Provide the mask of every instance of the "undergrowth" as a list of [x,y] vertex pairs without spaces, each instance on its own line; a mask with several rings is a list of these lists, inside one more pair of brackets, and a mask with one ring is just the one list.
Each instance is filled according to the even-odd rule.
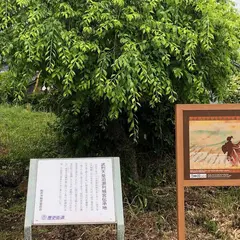
[[[0,106],[0,182],[1,186],[0,191],[0,240],[23,240],[23,227],[26,196],[26,192],[21,184],[22,176],[26,175],[26,169],[30,158],[60,157],[56,136],[52,129],[51,125],[56,118],[53,114],[36,112],[16,106]],[[125,236],[126,240],[177,240],[177,210],[175,177],[176,173],[174,156],[169,155],[155,161],[156,164],[149,166],[148,170],[138,182],[129,178],[123,180],[123,193],[124,213],[126,229]],[[185,188],[186,238],[190,240],[217,240],[240,240],[240,221],[239,214],[240,190],[236,187],[204,187],[200,188]],[[80,226],[67,226],[33,227],[33,233],[34,239],[80,240],[111,240],[116,239],[116,226],[112,225],[90,226],[82,225]]]

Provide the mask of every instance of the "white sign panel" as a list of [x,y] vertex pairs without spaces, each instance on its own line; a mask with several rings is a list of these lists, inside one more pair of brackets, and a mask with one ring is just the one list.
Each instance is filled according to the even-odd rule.
[[56,159],[46,161],[42,160],[38,161],[34,217],[33,223],[37,225],[42,224],[57,224],[90,223],[116,223],[115,214],[112,163],[112,159],[108,158],[90,158],[88,159]]

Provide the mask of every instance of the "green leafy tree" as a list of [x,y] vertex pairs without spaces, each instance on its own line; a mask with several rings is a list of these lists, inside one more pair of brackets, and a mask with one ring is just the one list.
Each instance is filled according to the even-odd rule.
[[[62,112],[69,109],[76,114],[85,114],[85,110],[93,105],[103,108],[102,119],[125,119],[128,123],[130,134],[136,140],[139,133],[139,115],[146,109],[154,109],[159,113],[163,112],[157,110],[176,102],[187,103],[200,103],[209,102],[209,96],[213,94],[221,99],[224,98],[224,92],[228,85],[233,69],[231,61],[238,57],[240,17],[236,10],[232,6],[231,1],[202,0],[78,0],[0,0],[0,41],[1,53],[7,60],[19,84],[20,93],[24,94],[27,78],[37,71],[41,71],[41,79],[45,81],[46,85],[53,86],[61,97]],[[151,130],[153,134],[162,135],[156,132],[159,116],[152,119],[156,127]],[[155,111],[149,110],[152,117]]]

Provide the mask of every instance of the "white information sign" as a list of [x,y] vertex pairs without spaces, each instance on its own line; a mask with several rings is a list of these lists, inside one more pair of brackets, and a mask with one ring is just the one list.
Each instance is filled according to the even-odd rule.
[[115,223],[114,188],[113,184],[112,161],[110,158],[93,158],[89,159],[58,159],[45,161],[41,160],[38,161],[35,203],[33,224],[37,225],[46,224],[59,224],[90,223]]

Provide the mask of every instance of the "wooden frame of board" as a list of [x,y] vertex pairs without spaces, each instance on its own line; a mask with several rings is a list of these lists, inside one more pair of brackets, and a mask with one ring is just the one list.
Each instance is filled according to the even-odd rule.
[[240,186],[240,104],[178,104],[176,107],[176,141],[177,189],[177,202],[178,240],[185,240],[185,221],[184,198],[184,187],[199,186]]

